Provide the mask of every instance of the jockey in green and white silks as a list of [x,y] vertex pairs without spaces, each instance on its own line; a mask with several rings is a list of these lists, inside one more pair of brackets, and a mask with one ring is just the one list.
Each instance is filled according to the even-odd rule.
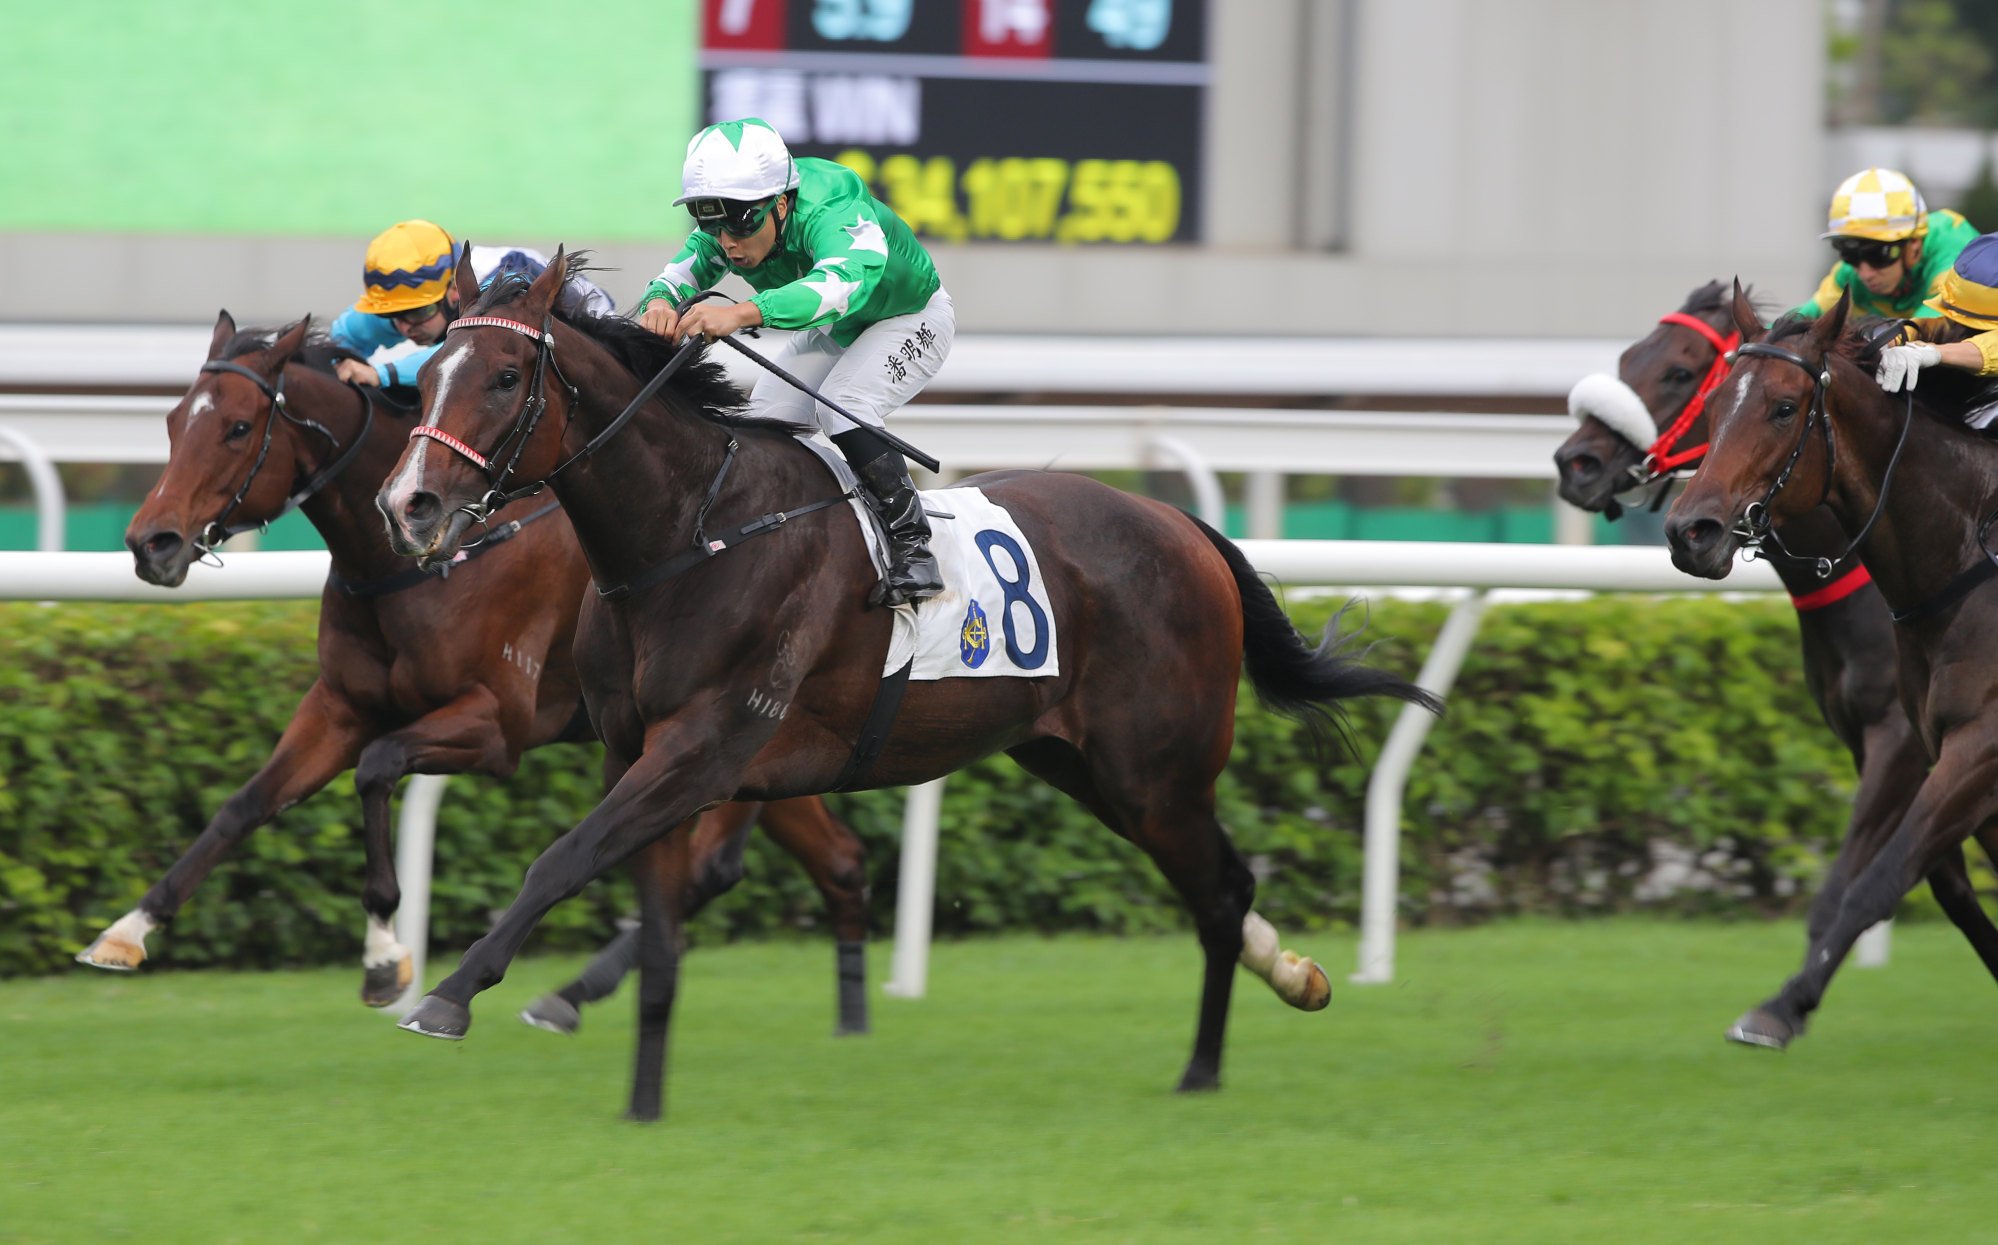
[[[849,462],[889,533],[891,567],[878,599],[892,606],[928,599],[943,589],[929,545],[929,526],[903,459],[878,433],[888,413],[909,401],[940,370],[955,336],[954,309],[931,260],[904,221],[871,194],[859,177],[835,161],[793,158],[774,129],[758,118],[709,125],[690,141],[683,170],[683,197],[698,228],[646,291],[638,306],[639,322],[661,335],[718,337],[754,325],[797,331],[771,359],[857,418],[850,421],[769,374],[752,389],[749,415],[822,427]],[[702,302],[679,313],[673,304],[710,287],[732,272],[758,292],[749,302]]]

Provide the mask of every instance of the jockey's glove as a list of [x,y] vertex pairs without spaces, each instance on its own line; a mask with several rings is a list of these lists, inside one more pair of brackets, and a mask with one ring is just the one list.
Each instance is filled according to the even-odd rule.
[[1933,344],[1917,342],[1911,344],[1892,346],[1882,350],[1876,374],[1876,380],[1882,390],[1891,393],[1913,388],[1921,369],[1940,363],[1940,350]]

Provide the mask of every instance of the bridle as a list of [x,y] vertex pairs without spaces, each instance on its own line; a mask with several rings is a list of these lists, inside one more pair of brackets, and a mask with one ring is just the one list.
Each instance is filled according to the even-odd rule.
[[267,528],[270,523],[298,508],[332,481],[353,461],[365,444],[372,425],[374,406],[372,398],[363,391],[364,423],[352,443],[326,467],[308,479],[303,487],[291,494],[277,513],[262,521],[228,524],[228,519],[244,501],[269,455],[278,416],[299,428],[316,432],[334,448],[339,448],[338,437],[317,421],[292,414],[284,395],[286,369],[280,367],[275,385],[253,370],[231,361],[212,358],[201,365],[201,373],[229,373],[248,379],[271,401],[272,413],[265,423],[263,436],[251,468],[232,498],[216,518],[206,525],[192,543],[200,559],[212,557],[215,548],[232,537],[248,530]]
[[[577,388],[566,379],[554,357],[553,316],[545,316],[541,330],[505,317],[487,316],[464,317],[452,322],[446,333],[481,327],[502,328],[536,340],[537,347],[529,393],[509,430],[490,454],[483,454],[435,425],[420,425],[412,429],[409,437],[433,439],[473,463],[486,475],[489,490],[476,501],[458,508],[483,524],[495,511],[515,500],[538,493],[570,467],[587,458],[613,437],[705,343],[697,336],[689,337],[661,370],[655,374],[616,418],[582,447],[539,479],[509,491],[507,487],[522,453],[546,410],[545,382],[551,371],[567,392],[571,413],[580,396]],[[492,465],[511,444],[511,451],[496,474]]]
[[1657,323],[1689,328],[1706,340],[1714,349],[1715,357],[1699,386],[1680,414],[1647,449],[1643,459],[1629,470],[1641,488],[1690,464],[1697,463],[1710,446],[1705,442],[1684,450],[1674,448],[1704,412],[1709,395],[1721,384],[1730,369],[1730,357],[1742,341],[1738,329],[1724,337],[1712,326],[1692,315],[1675,312],[1663,315]]
[[1854,555],[1884,511],[1898,462],[1905,446],[1912,419],[1913,389],[1909,389],[1902,425],[1882,479],[1874,511],[1841,553],[1833,558],[1798,554],[1787,548],[1773,524],[1770,507],[1777,495],[1787,486],[1816,425],[1821,431],[1826,453],[1823,490],[1816,504],[1822,507],[1829,498],[1836,471],[1836,440],[1826,405],[1832,378],[1829,357],[1815,367],[1799,353],[1757,341],[1739,347],[1734,357],[1768,357],[1796,366],[1812,376],[1813,386],[1809,406],[1796,444],[1766,493],[1759,501],[1750,503],[1734,533],[1747,548],[1768,554],[1767,545],[1773,544],[1778,555],[1793,561],[1813,563],[1819,579],[1829,579],[1836,568]]

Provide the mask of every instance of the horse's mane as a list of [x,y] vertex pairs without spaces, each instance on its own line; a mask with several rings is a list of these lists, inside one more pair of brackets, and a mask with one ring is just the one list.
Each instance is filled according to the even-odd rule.
[[[334,374],[334,365],[338,360],[347,359],[366,362],[364,356],[332,342],[324,330],[313,328],[293,359],[312,369],[330,375]],[[225,344],[218,357],[231,360],[243,354],[269,349],[291,326],[287,325],[279,328],[255,328],[239,329]]]
[[[1691,292],[1682,306],[1678,309],[1681,314],[1700,316],[1706,313],[1721,311],[1731,306],[1733,284],[1718,279],[1709,282]],[[1744,287],[1743,293],[1759,316],[1763,314],[1764,303],[1756,299],[1753,285]]]
[[[1955,431],[1976,433],[1965,427],[1964,418],[1968,412],[1997,398],[1991,379],[1955,367],[1932,367],[1922,370],[1914,407]],[[1882,348],[1892,343],[1893,334],[1887,330],[1899,321],[1885,317],[1849,317],[1829,353],[1850,363],[1871,379],[1878,365]],[[1763,340],[1774,346],[1807,335],[1817,320],[1789,312],[1777,320]]]
[[[556,310],[556,318],[598,343],[637,380],[648,380],[678,352],[678,345],[626,318]],[[695,406],[697,413],[713,422],[788,429],[789,425],[740,419],[748,395],[731,380],[724,366],[708,357],[712,346],[705,346],[667,382],[667,387]],[[529,290],[533,280],[522,273],[510,272],[498,276],[466,311],[467,315],[484,314],[513,304]],[[566,270],[572,275],[591,270],[572,259]]]

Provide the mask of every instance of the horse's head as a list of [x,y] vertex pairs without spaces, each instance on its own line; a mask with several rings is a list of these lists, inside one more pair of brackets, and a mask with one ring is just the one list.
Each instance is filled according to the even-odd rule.
[[1782,320],[1766,335],[1737,283],[1732,315],[1745,341],[1729,374],[1712,396],[1712,440],[1704,461],[1669,513],[1666,530],[1675,566],[1689,573],[1716,579],[1725,577],[1743,540],[1762,536],[1773,525],[1822,504],[1831,491],[1833,463],[1829,388],[1835,366],[1844,366],[1834,353],[1850,311],[1849,295],[1814,321]]
[[566,279],[568,259],[562,249],[523,292],[515,279],[503,278],[483,296],[471,266],[469,244],[463,248],[455,279],[460,303],[468,312],[451,326],[443,346],[425,365],[418,380],[427,422],[417,428],[376,500],[395,550],[433,567],[451,561],[468,526],[505,504],[507,491],[545,479],[555,469],[573,397],[553,360],[554,305]]
[[295,426],[277,416],[282,374],[307,338],[309,317],[279,332],[273,340],[239,333],[232,317],[224,310],[218,317],[206,362],[187,392],[167,415],[171,455],[158,483],[131,520],[125,537],[140,579],[170,588],[181,585],[192,562],[224,537],[231,526],[254,526],[280,513],[304,455],[322,447],[304,445]]
[[[1707,425],[1703,394],[1719,377],[1734,329],[1725,285],[1716,280],[1692,292],[1680,310],[1661,319],[1652,331],[1622,352],[1615,377],[1596,373],[1577,383],[1569,397],[1570,412],[1582,424],[1555,453],[1560,496],[1570,504],[1596,513],[1611,508],[1616,493],[1648,483],[1665,472],[1697,460]],[[1684,420],[1669,444],[1653,449],[1662,436]]]

